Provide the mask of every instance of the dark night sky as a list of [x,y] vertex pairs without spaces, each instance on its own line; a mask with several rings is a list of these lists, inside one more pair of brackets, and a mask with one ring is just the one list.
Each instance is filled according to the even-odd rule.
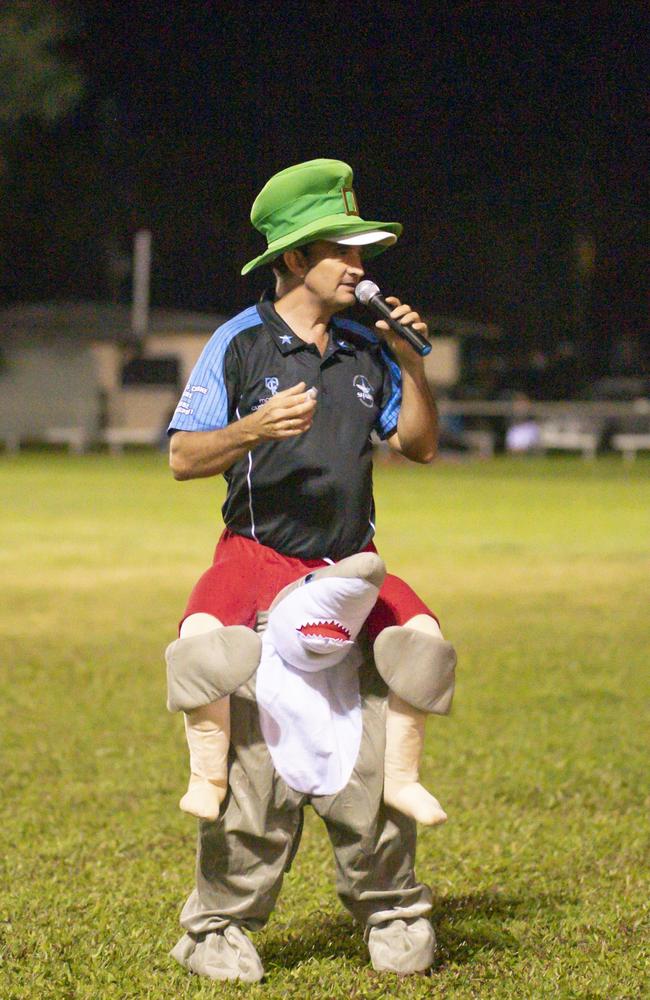
[[[555,340],[574,328],[577,294],[590,338],[611,340],[622,330],[637,336],[643,323],[642,270],[643,75],[642,71],[643,5],[449,3],[442,14],[425,13],[425,5],[397,3],[230,3],[108,2],[79,2],[86,30],[75,48],[89,79],[82,108],[53,132],[27,128],[11,147],[10,212],[2,211],[2,225],[13,246],[13,265],[2,279],[3,298],[106,297],[107,246],[126,253],[135,227],[147,225],[154,231],[154,305],[231,310],[249,303],[264,286],[266,275],[239,278],[240,266],[263,247],[248,221],[251,201],[271,172],[316,155],[342,158],[353,165],[362,215],[404,222],[405,234],[396,248],[373,264],[372,277],[426,309],[500,322],[512,334]],[[596,263],[588,291],[576,292],[573,244],[578,235],[595,240]]]

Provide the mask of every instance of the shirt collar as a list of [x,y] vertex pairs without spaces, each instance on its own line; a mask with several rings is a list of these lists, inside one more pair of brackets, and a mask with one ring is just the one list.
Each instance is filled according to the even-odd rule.
[[297,337],[276,311],[271,293],[266,291],[258,305],[258,310],[269,332],[277,347],[284,356],[302,349],[306,349],[309,345],[299,337]]
[[353,344],[347,338],[345,329],[339,326],[334,318],[331,327],[331,345],[334,345],[333,353],[338,351],[352,355],[356,355],[356,350]]
[[[274,306],[274,297],[272,292],[267,290],[263,295],[258,306],[258,310],[276,345],[282,354],[286,355],[303,349],[307,349],[312,346],[297,336],[279,315]],[[324,360],[339,352],[355,355],[355,349],[346,338],[344,332],[337,327],[336,323],[332,322],[330,329],[330,340],[323,359]]]

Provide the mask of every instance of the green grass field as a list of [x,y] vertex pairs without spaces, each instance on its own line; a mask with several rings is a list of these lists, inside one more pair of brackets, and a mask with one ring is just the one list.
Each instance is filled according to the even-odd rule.
[[432,976],[404,979],[372,972],[362,937],[335,898],[331,857],[322,826],[309,809],[302,847],[268,927],[254,938],[268,973],[263,985],[219,985],[189,975],[166,956],[179,935],[178,912],[193,883],[195,825],[176,808],[187,777],[181,720],[165,712],[163,653],[193,582],[208,563],[220,525],[221,481],[174,483],[160,454],[73,457],[32,453],[0,461],[3,601],[0,712],[3,800],[0,905],[0,999],[5,1000],[247,997],[374,998],[388,997],[627,998],[650,996],[648,694],[650,619],[650,463],[640,460],[628,470],[614,459],[509,461],[435,466],[381,465],[376,474],[380,549],[390,569],[406,578],[436,610],[459,652],[459,675],[454,714],[430,721],[423,774],[451,816],[445,827],[420,831],[417,874],[434,888],[439,954]]

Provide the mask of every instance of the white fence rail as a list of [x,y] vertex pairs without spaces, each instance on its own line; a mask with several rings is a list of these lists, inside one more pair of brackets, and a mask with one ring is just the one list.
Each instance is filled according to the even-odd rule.
[[[640,451],[650,451],[650,400],[642,399],[632,402],[586,401],[468,400],[443,400],[438,403],[441,416],[460,417],[470,424],[458,434],[468,450],[482,457],[490,457],[494,452],[498,436],[493,425],[495,420],[508,425],[523,421],[534,421],[539,427],[537,450],[574,450],[582,453],[585,458],[595,458],[608,427],[608,446],[622,454],[626,462],[632,462]],[[130,445],[161,446],[163,434],[162,422],[155,427],[153,423],[148,426],[113,426],[91,435],[83,427],[54,425],[43,432],[40,439],[46,443],[67,446],[70,451],[80,453],[94,446],[107,446],[112,453],[118,453]],[[6,452],[14,452],[27,443],[14,433],[4,432],[0,427],[0,443]]]

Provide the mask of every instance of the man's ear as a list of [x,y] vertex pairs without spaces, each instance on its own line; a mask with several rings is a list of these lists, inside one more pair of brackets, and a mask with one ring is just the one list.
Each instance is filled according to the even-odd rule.
[[283,255],[283,258],[287,267],[295,277],[303,278],[307,271],[309,266],[306,256],[300,249],[287,250]]

